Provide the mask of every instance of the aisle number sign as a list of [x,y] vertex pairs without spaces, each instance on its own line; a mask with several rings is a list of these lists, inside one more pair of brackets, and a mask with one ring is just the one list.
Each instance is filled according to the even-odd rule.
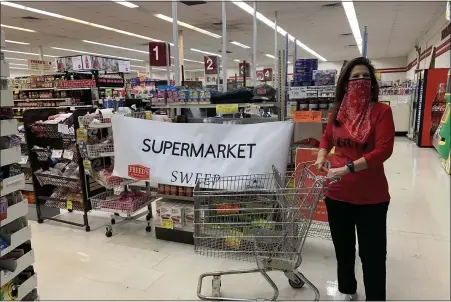
[[262,70],[257,70],[256,73],[257,80],[262,81],[264,81],[265,77],[264,75],[264,71]]
[[304,123],[320,123],[322,118],[322,112],[320,111],[296,111],[294,116],[294,120],[295,122]]
[[170,65],[170,47],[164,42],[149,42],[149,64],[152,66],[166,66]]
[[204,64],[205,74],[209,75],[213,74],[215,75],[219,74],[218,68],[219,64],[218,65],[219,59],[219,57],[217,56],[204,56]]
[[239,109],[238,104],[220,104],[216,105],[216,114],[229,114],[238,113],[239,111]]
[[272,68],[265,68],[264,70],[263,68],[264,77],[264,81],[272,81],[273,76],[273,72]]

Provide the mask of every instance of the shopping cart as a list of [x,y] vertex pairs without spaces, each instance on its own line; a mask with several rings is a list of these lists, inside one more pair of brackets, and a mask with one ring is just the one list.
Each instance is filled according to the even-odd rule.
[[[324,173],[312,168],[313,162],[300,164],[292,173],[280,173],[273,166],[273,173],[202,179],[197,183],[194,191],[195,203],[195,223],[194,240],[196,253],[203,255],[238,260],[257,262],[257,269],[222,271],[202,274],[199,279],[197,294],[201,300],[228,300],[241,301],[249,299],[220,297],[221,275],[228,275],[260,272],[273,289],[275,294],[269,300],[277,299],[279,292],[277,286],[268,275],[266,271],[277,270],[284,272],[292,288],[301,288],[306,284],[314,291],[315,301],[319,300],[319,291],[304,275],[297,270],[302,261],[301,253],[318,201],[324,197],[329,185],[339,179],[327,178]],[[201,295],[202,282],[205,277],[212,277],[212,296]]]

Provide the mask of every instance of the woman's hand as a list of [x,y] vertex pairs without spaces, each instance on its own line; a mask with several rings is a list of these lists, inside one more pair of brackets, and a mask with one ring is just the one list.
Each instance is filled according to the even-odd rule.
[[327,177],[341,177],[346,175],[351,172],[348,170],[350,169],[346,166],[342,166],[344,167],[337,168],[333,168],[329,169]]
[[322,170],[322,169],[325,164],[326,160],[323,158],[318,158],[315,163],[314,166],[315,166],[317,170]]

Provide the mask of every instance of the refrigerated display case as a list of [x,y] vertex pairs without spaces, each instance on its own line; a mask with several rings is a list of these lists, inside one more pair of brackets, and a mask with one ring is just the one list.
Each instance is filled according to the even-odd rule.
[[416,86],[412,108],[413,118],[412,116],[413,126],[412,133],[414,142],[420,147],[432,147],[432,138],[434,134],[433,123],[433,104],[436,99],[439,85],[446,83],[447,77],[448,69],[444,68],[440,68],[436,69],[426,69],[417,71],[415,78],[415,86]]

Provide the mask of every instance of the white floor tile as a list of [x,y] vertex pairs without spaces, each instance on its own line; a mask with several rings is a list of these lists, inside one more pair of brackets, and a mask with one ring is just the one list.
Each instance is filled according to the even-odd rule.
[[[254,268],[256,264],[249,262],[242,262],[195,255],[193,246],[156,240],[153,233],[145,233],[145,221],[114,226],[113,237],[106,238],[104,226],[109,220],[109,214],[94,213],[89,217],[92,231],[87,233],[81,228],[47,221],[43,224],[32,223],[32,241],[36,256],[35,268],[39,279],[38,293],[43,300],[197,300],[197,290],[198,278],[201,273],[223,270]],[[393,156],[385,165],[392,198],[389,210],[388,223],[387,290],[389,300],[450,299],[450,204],[449,200],[450,178],[440,167],[437,153],[432,149],[419,149],[406,139],[397,139]],[[337,290],[335,257],[332,242],[308,238],[305,244],[302,263],[299,270],[318,287],[322,300],[331,300]],[[222,277],[222,292],[223,296],[258,298],[266,298],[272,295],[272,289],[259,274]],[[279,300],[313,300],[313,292],[306,286],[301,289],[292,289],[283,273],[269,272],[280,290]],[[356,260],[356,273],[360,298],[365,298],[360,260]],[[82,217],[76,213],[63,213],[62,218],[80,222]],[[203,294],[211,294],[211,282],[207,278],[203,285]]]

